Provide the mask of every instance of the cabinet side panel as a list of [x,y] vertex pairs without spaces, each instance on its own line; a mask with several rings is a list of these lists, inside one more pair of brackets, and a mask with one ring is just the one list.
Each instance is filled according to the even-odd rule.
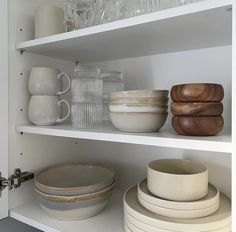
[[[8,0],[0,0],[0,26],[1,30],[0,41],[0,84],[0,123],[0,171],[2,176],[6,177],[8,174]],[[8,191],[6,188],[0,195],[0,219],[8,216]]]
[[[28,23],[31,22],[35,8],[39,5],[47,2],[50,4],[61,3],[62,1],[21,0],[23,1],[14,0],[10,1],[9,31],[10,36],[9,45],[9,118],[9,163],[9,176],[17,166],[18,167],[25,171],[25,170],[35,172],[48,166],[60,163],[79,161],[80,159],[80,148],[76,140],[43,136],[39,136],[16,133],[15,126],[19,124],[23,124],[28,123],[28,119],[27,114],[30,95],[27,90],[29,73],[32,66],[42,66],[58,68],[62,71],[71,74],[74,67],[74,63],[42,56],[26,53],[21,54],[20,52],[15,50],[15,41],[21,37],[33,35],[32,28],[25,24],[26,18]],[[11,190],[9,198],[10,209],[27,202],[34,198],[33,187],[32,182],[22,183],[22,186],[18,189]],[[63,99],[69,96],[62,96]]]
[[[235,179],[236,177],[236,120],[235,122],[236,116],[236,68],[236,1],[234,0],[233,3],[233,11],[232,9],[233,15],[233,47],[232,52],[233,50],[232,59],[232,119],[233,117],[232,124],[232,137],[233,145],[232,164],[232,182],[231,180],[232,186],[232,196],[234,196],[232,200],[232,215],[234,219],[236,218],[236,197],[235,199],[236,193]],[[232,219],[233,227],[232,231],[235,231],[236,227],[236,220],[233,220]]]

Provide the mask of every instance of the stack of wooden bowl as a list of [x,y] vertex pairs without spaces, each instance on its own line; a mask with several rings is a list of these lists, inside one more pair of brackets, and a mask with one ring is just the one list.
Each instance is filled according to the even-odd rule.
[[219,192],[218,188],[208,182],[208,169],[203,164],[189,160],[168,159],[170,160],[156,160],[149,163],[147,171],[147,180],[142,181],[139,185],[127,190],[124,196],[124,221],[126,232],[185,232],[231,232],[231,213],[230,200],[225,196]]
[[172,125],[174,129],[177,133],[182,135],[199,136],[210,136],[218,134],[223,128],[224,120],[222,116],[223,110],[223,105],[221,102],[224,96],[224,90],[222,86],[218,84],[200,83],[195,83],[193,84],[188,84],[176,85],[172,87],[171,92],[171,97],[173,101],[171,108],[172,112],[174,116],[172,120]]
[[114,169],[93,163],[74,163],[72,164],[68,164],[51,167],[41,171],[35,176],[34,185],[37,199],[40,205],[49,217],[61,220],[74,220],[85,219],[99,214],[107,205],[114,187],[115,178]]

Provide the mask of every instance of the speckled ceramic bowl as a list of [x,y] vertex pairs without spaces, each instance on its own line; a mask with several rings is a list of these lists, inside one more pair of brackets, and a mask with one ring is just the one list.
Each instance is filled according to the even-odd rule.
[[42,192],[49,194],[56,195],[68,195],[66,196],[84,194],[96,192],[102,190],[106,188],[113,183],[115,177],[115,173],[113,169],[99,164],[93,163],[80,162],[80,163],[65,164],[61,165],[54,166],[47,168],[36,174],[34,182],[37,189]]
[[46,194],[40,191],[35,187],[36,196],[39,203],[42,208],[46,213],[50,217],[60,220],[67,220],[69,221],[85,219],[96,215],[103,211],[107,204],[110,198],[115,184],[113,183],[107,188],[97,192],[87,194],[71,196],[60,196],[56,195]]

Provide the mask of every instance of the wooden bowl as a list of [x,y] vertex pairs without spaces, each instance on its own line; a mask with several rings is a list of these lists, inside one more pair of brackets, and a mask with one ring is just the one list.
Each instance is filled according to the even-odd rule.
[[224,124],[224,120],[222,116],[201,117],[188,117],[175,116],[172,120],[172,125],[174,129],[177,133],[181,135],[198,136],[212,136],[218,134],[223,128]]
[[223,104],[219,102],[173,102],[171,106],[171,110],[174,115],[177,116],[220,116],[223,112]]
[[171,92],[171,97],[173,101],[180,102],[219,102],[223,100],[224,95],[224,91],[223,86],[218,84],[200,83],[191,83],[193,84],[188,84],[176,85],[172,87]]

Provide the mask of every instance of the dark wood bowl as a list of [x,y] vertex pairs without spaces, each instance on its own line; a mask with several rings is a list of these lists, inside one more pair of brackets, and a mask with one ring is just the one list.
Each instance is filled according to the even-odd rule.
[[172,120],[172,125],[174,129],[177,133],[181,135],[198,136],[212,136],[218,134],[223,128],[224,124],[224,120],[222,116],[202,117],[188,117],[175,116]]
[[223,100],[224,96],[224,91],[223,86],[218,84],[200,83],[191,83],[193,84],[188,84],[176,85],[172,87],[171,92],[171,97],[173,101],[180,102],[219,102]]
[[171,105],[171,109],[172,113],[176,116],[220,116],[223,112],[223,104],[219,102],[173,102]]

